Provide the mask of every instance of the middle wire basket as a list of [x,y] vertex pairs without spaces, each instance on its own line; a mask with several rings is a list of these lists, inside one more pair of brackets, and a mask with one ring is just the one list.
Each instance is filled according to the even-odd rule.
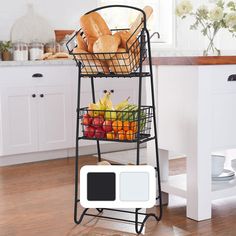
[[136,105],[130,105],[128,109],[124,111],[104,110],[91,110],[87,107],[80,109],[80,113],[79,117],[81,121],[83,139],[105,140],[110,141],[131,142],[135,142],[139,139],[140,140],[145,140],[151,136],[151,125],[153,117],[153,108],[150,106],[141,106],[140,113],[140,134],[138,138],[138,112]]

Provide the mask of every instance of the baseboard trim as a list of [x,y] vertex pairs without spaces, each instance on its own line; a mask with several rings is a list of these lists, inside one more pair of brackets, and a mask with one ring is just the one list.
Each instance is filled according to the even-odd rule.
[[[71,157],[75,156],[75,148],[70,148],[72,149],[52,150],[53,151],[40,152],[21,154],[17,155],[3,156],[0,157],[0,166],[7,166],[20,164],[34,162],[49,160],[66,158],[67,157]],[[137,145],[133,144],[113,143],[109,143],[105,144],[101,144],[101,152],[104,153],[133,149]],[[92,145],[88,146],[83,146],[79,148],[79,155],[93,155],[97,154],[97,149],[96,145]]]

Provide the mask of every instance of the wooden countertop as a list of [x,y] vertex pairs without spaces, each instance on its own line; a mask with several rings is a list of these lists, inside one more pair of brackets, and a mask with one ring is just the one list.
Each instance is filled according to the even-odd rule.
[[219,65],[236,64],[236,56],[195,56],[177,57],[154,57],[156,56],[152,57],[152,61],[153,65]]

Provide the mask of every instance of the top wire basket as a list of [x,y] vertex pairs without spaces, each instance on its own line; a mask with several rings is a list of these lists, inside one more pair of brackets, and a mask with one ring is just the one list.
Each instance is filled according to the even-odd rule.
[[[85,35],[82,28],[76,32],[72,37],[67,43],[67,48],[70,55],[72,55],[78,66],[81,64],[81,76],[88,76],[113,77],[117,77],[121,76],[128,77],[138,76],[138,69],[142,66],[142,62],[146,59],[147,55],[146,38],[146,31],[141,29],[143,26],[143,21],[132,34],[128,39],[126,43],[125,48],[121,48],[124,50],[118,50],[117,52],[99,53],[84,52],[80,53],[76,52],[77,45],[76,41],[78,34],[82,37],[85,43],[87,43]],[[130,29],[127,28],[123,29],[110,29],[113,34],[120,31],[126,31]]]

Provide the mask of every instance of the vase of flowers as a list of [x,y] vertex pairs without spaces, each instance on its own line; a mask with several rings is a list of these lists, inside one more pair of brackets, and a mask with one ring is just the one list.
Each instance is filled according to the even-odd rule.
[[221,52],[215,45],[215,39],[217,34],[221,29],[225,28],[231,33],[233,37],[236,37],[236,2],[232,1],[226,3],[222,0],[217,0],[213,7],[209,8],[208,6],[204,5],[201,6],[194,11],[191,2],[188,0],[183,0],[176,6],[176,15],[182,19],[185,19],[188,15],[194,17],[195,19],[194,23],[190,27],[191,30],[196,30],[200,28],[203,36],[207,37],[208,41],[208,47],[204,50],[203,55],[206,56],[212,55],[216,56],[220,56]]

